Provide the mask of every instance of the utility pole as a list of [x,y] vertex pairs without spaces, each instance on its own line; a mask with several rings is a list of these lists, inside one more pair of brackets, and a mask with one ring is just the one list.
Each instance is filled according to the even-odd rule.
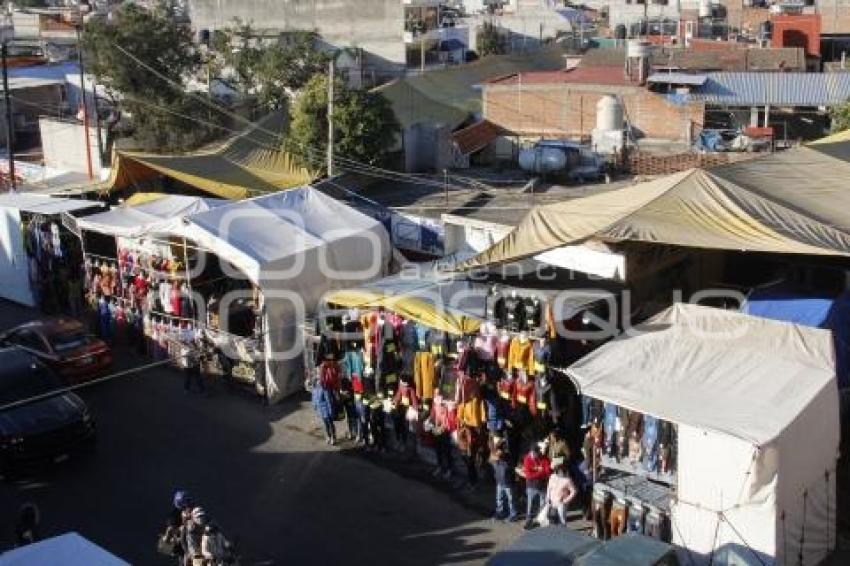
[[448,169],[444,169],[444,186],[445,202],[447,211],[449,207],[449,186]]
[[329,63],[328,88],[328,105],[327,109],[328,121],[328,134],[327,157],[327,176],[329,179],[333,177],[334,135],[334,125],[333,121],[334,105],[334,91],[335,63],[332,57]]
[[9,85],[8,80],[8,65],[7,61],[8,55],[8,41],[3,37],[1,50],[2,52],[2,66],[4,97],[6,128],[6,134],[8,161],[9,189],[13,193],[16,189],[15,170],[13,144],[13,133],[12,114]]
[[91,150],[91,142],[89,132],[89,120],[88,107],[86,99],[86,93],[85,76],[81,38],[81,19],[76,28],[76,32],[78,48],[78,60],[80,71],[80,76],[81,96],[83,115],[83,120],[88,176],[90,181],[94,179]]

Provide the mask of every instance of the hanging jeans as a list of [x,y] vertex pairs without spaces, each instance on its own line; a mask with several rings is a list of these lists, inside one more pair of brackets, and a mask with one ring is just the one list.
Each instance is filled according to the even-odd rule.
[[516,517],[517,513],[514,502],[513,487],[508,484],[496,484],[496,515],[503,517],[507,517],[512,519]]
[[617,419],[617,406],[607,402],[604,407],[603,425],[605,442],[604,451],[609,456],[614,456],[616,447],[615,444],[615,435]]
[[646,513],[646,509],[637,503],[630,503],[628,510],[627,517],[626,533],[630,533],[643,534],[644,530],[644,524]]
[[658,471],[658,420],[654,417],[645,414],[643,424],[644,428],[642,440],[643,456],[642,460],[644,469],[650,472],[654,472]]
[[359,416],[353,399],[349,398],[343,402],[343,407],[347,423],[349,435],[352,439],[359,437]]
[[357,440],[366,443],[368,446],[370,443],[368,431],[369,415],[370,409],[366,403],[361,399],[355,399],[355,407],[358,419],[358,427]]
[[600,540],[607,540],[611,538],[610,520],[611,504],[612,500],[610,494],[598,489],[594,489],[592,497],[592,513],[594,536]]

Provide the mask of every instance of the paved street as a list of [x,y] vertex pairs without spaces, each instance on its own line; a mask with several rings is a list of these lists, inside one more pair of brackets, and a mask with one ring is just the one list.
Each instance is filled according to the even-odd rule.
[[[495,524],[448,493],[376,465],[355,453],[325,447],[306,399],[266,408],[247,396],[222,390],[209,397],[184,394],[180,375],[171,369],[160,368],[95,387],[83,393],[98,420],[99,434],[97,452],[54,467],[26,481],[0,485],[3,548],[9,545],[17,508],[23,501],[33,500],[42,508],[45,536],[74,529],[135,564],[158,564],[164,561],[155,553],[155,540],[169,508],[172,491],[178,486],[188,488],[230,535],[238,536],[246,564],[415,564],[478,563],[520,534],[519,526]],[[0,306],[0,329],[32,316],[29,311],[3,302]],[[144,360],[120,360],[124,366]]]

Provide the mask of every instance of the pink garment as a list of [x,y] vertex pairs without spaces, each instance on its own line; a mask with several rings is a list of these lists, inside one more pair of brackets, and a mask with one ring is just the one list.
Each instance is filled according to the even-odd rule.
[[475,338],[474,346],[479,358],[483,361],[491,361],[495,358],[498,340],[496,336],[484,336],[480,335]]
[[547,489],[547,500],[553,504],[560,505],[569,504],[576,495],[576,488],[570,477],[566,474],[562,477],[557,474],[553,474],[549,477]]

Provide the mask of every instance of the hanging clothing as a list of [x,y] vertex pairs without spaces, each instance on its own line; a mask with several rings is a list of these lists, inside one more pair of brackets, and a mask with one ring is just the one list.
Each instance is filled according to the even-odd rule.
[[544,340],[539,340],[534,342],[533,350],[534,362],[533,375],[539,376],[547,374],[551,356],[551,349],[548,341]]
[[338,390],[341,382],[341,373],[339,365],[333,361],[323,361],[319,369],[319,382],[324,389]]
[[526,339],[525,341],[515,337],[510,343],[508,355],[507,369],[511,370],[515,369],[524,371],[529,375],[533,375],[535,366],[534,357],[533,346],[531,341]]
[[516,391],[516,400],[518,404],[527,406],[532,416],[536,416],[537,410],[535,392],[535,383],[533,379],[529,379],[524,382],[518,379],[515,385]]
[[339,348],[336,340],[324,334],[320,336],[319,344],[317,348],[316,359],[317,365],[322,363],[324,361],[334,361],[339,359]]
[[508,368],[508,358],[511,342],[510,336],[506,334],[500,337],[497,344],[496,357],[497,363],[500,368],[504,369]]
[[464,402],[457,403],[457,413],[458,423],[468,427],[477,428],[486,423],[486,410],[483,401],[476,397]]
[[508,330],[516,332],[524,329],[525,325],[525,309],[523,299],[517,296],[510,296],[504,299],[505,319],[505,326]]
[[361,378],[364,377],[365,365],[362,351],[358,350],[349,350],[344,354],[341,365],[342,367],[342,372],[345,377],[351,380],[356,376]]
[[479,385],[476,379],[464,374],[460,374],[457,379],[456,396],[455,398],[456,402],[461,403],[469,401],[480,396],[480,392]]
[[419,407],[419,398],[415,389],[410,385],[401,381],[393,399],[393,403],[398,406],[405,407]]
[[493,361],[496,355],[498,340],[497,336],[493,335],[477,335],[474,341],[473,347],[480,360],[485,361]]
[[436,374],[434,356],[429,352],[423,352],[419,351],[414,353],[414,364],[413,373],[415,388],[418,396],[423,399],[427,400],[433,397],[436,380]]
[[534,298],[528,297],[523,300],[523,307],[524,312],[523,321],[523,329],[530,331],[533,331],[537,329],[541,326],[542,318],[542,305],[539,299],[535,297]]

